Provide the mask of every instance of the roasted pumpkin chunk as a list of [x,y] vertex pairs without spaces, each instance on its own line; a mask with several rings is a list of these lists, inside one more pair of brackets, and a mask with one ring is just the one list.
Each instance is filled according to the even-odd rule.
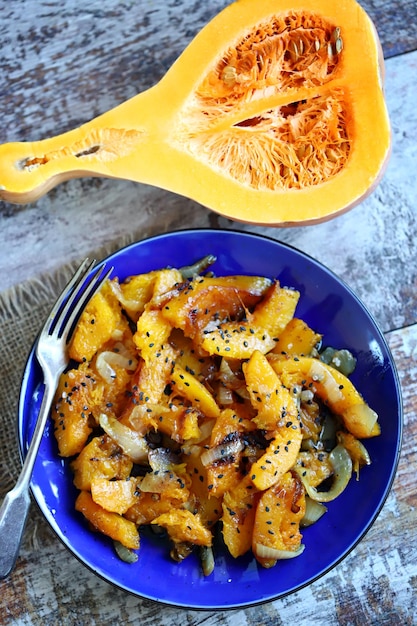
[[169,498],[158,493],[152,492],[142,492],[139,488],[135,503],[125,512],[124,516],[138,526],[151,524],[150,523],[155,519],[161,515],[167,513],[176,508],[182,508],[184,504],[183,499]]
[[300,295],[299,291],[279,286],[279,281],[275,281],[269,289],[262,301],[255,307],[251,320],[253,326],[265,329],[272,337],[278,339],[284,329],[293,317]]
[[271,567],[280,559],[291,558],[298,555],[302,549],[301,544],[302,536],[299,529],[300,523],[305,513],[305,495],[304,490],[297,476],[287,472],[282,477],[279,483],[263,492],[257,504],[253,531],[252,548],[256,559],[265,567]]
[[210,531],[204,527],[198,514],[194,514],[186,509],[175,509],[167,513],[165,513],[154,519],[152,523],[166,528],[170,537],[174,543],[188,542],[194,545],[205,546],[211,546],[212,542],[212,535]]
[[270,280],[260,277],[234,276],[226,276],[221,278],[203,277],[198,277],[191,281],[184,283],[172,292],[172,298],[166,301],[162,309],[162,314],[171,322],[172,326],[183,330],[186,336],[196,339],[212,320],[220,321],[237,318],[245,313],[245,308],[252,307],[258,302],[270,284]]
[[255,350],[265,353],[269,352],[275,345],[274,339],[267,331],[260,327],[253,326],[245,322],[226,322],[210,330],[206,329],[202,340],[202,346],[209,354],[221,356],[234,359],[248,359]]
[[378,421],[378,416],[368,405],[349,379],[336,369],[316,359],[304,357],[294,359],[278,360],[271,359],[271,364],[275,371],[283,378],[296,384],[311,385],[315,391],[334,412],[341,416],[346,427],[353,435],[359,438],[373,437],[380,433],[380,427]]
[[202,463],[201,455],[197,454],[191,454],[187,456],[186,467],[191,480],[190,490],[192,495],[191,503],[194,511],[198,512],[201,521],[205,527],[211,529],[221,516],[221,500],[216,493],[207,467]]
[[51,415],[55,425],[55,436],[57,440],[60,455],[64,457],[70,457],[81,452],[92,430],[90,422],[91,400],[93,385],[93,380],[88,370],[79,369],[69,371],[61,376],[56,393]]
[[190,373],[179,366],[175,365],[172,371],[170,379],[174,387],[175,392],[188,399],[191,404],[202,412],[207,417],[216,417],[220,414],[220,410],[215,400],[209,390]]
[[136,500],[137,481],[133,479],[110,480],[103,477],[94,477],[91,483],[91,494],[94,502],[109,511],[124,514],[129,508],[133,506]]
[[108,511],[95,502],[88,491],[81,491],[77,498],[75,505],[76,510],[82,513],[94,528],[130,549],[138,549],[140,544],[139,533],[135,524],[118,513]]
[[98,477],[103,477],[109,479],[126,479],[129,477],[133,464],[130,458],[122,452],[121,448],[112,439],[106,435],[102,435],[93,438],[83,449],[77,457],[72,463],[72,468],[74,472],[74,484],[78,489],[87,491],[91,490],[91,485],[93,480]]
[[250,360],[243,368],[251,397],[252,404],[258,408],[258,415],[254,419],[260,427],[270,432],[271,441],[266,451],[252,466],[250,471],[251,479],[256,487],[261,490],[267,489],[279,481],[283,475],[293,466],[299,453],[302,440],[302,433],[294,389],[290,391],[284,387],[264,355],[255,351]]
[[80,318],[69,347],[69,356],[76,361],[81,362],[84,360],[90,361],[99,348],[111,339],[113,335],[116,331],[124,331],[127,327],[127,321],[123,318],[120,304],[108,285],[103,287],[100,291],[93,296]]
[[278,340],[272,352],[285,355],[300,355],[309,356],[313,349],[321,341],[321,335],[313,330],[300,318],[292,317],[278,336]]
[[236,558],[244,554],[250,550],[252,543],[254,523],[255,523],[256,505],[260,497],[260,493],[253,484],[249,475],[242,479],[236,487],[224,494],[222,506],[222,532],[225,543],[231,555]]
[[255,426],[250,420],[241,418],[235,409],[228,408],[223,410],[217,418],[213,426],[210,438],[210,443],[205,445],[205,449],[201,457],[207,472],[207,480],[210,487],[210,493],[218,497],[223,496],[226,491],[230,491],[237,486],[243,477],[243,468],[241,467],[242,453],[245,447],[244,440],[245,434],[254,430]]

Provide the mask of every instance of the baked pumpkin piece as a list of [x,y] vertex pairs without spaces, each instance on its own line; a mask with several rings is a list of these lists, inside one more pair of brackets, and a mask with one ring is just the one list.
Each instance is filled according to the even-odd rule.
[[90,396],[93,383],[87,371],[81,368],[77,370],[71,370],[61,375],[57,388],[51,413],[54,424],[54,432],[57,442],[60,456],[71,457],[81,452],[85,445],[92,430],[92,426],[90,422]]
[[249,475],[246,475],[239,483],[236,487],[224,494],[222,505],[222,532],[225,544],[233,557],[236,558],[243,555],[251,549],[256,510],[256,506],[260,497],[260,492],[256,489],[252,483]]
[[71,465],[74,475],[74,484],[76,488],[82,491],[90,491],[92,482],[98,478],[105,478],[109,480],[122,480],[128,478],[132,469],[133,465],[132,461],[110,437],[105,435],[95,437],[86,445]]
[[300,522],[305,514],[305,494],[301,483],[297,476],[288,471],[282,478],[280,482],[263,493],[257,505],[253,533],[252,548],[256,559],[265,568],[274,566],[277,560],[292,558],[298,556],[303,551],[302,536],[299,530]]
[[112,538],[113,540],[118,541],[127,548],[132,549],[138,549],[140,542],[139,533],[135,524],[118,513],[109,511],[100,506],[99,504],[95,503],[89,492],[85,491],[81,491],[76,500],[75,509],[83,514],[84,516],[96,530]]
[[273,369],[282,379],[284,384],[307,385],[329,408],[335,414],[341,417],[346,428],[351,434],[358,438],[367,438],[376,436],[380,434],[380,427],[377,414],[366,402],[350,380],[335,368],[319,360],[308,357],[300,357],[277,360],[271,357],[270,362]]
[[69,357],[77,362],[90,361],[99,349],[101,348],[111,339],[115,332],[124,333],[128,328],[127,322],[122,315],[122,311],[118,301],[112,292],[110,285],[106,283],[101,290],[92,297],[81,315],[69,346]]
[[378,183],[390,152],[390,126],[382,88],[383,62],[378,36],[369,17],[355,0],[346,0],[342,3],[325,0],[240,0],[230,4],[201,31],[158,84],[78,128],[57,137],[33,143],[11,143],[0,146],[0,197],[10,202],[29,202],[39,197],[61,181],[78,176],[103,176],[126,179],[154,185],[181,194],[233,219],[260,224],[285,225],[319,222],[350,208],[362,200]]

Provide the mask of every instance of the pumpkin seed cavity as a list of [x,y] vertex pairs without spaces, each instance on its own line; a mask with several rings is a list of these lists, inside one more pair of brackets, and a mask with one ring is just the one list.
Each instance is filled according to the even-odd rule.
[[[284,16],[274,16],[266,23],[259,24],[246,34],[218,60],[183,109],[177,127],[175,140],[178,146],[189,151],[197,159],[206,161],[226,175],[245,185],[259,190],[302,189],[322,184],[340,172],[347,162],[350,150],[349,127],[349,102],[345,90],[334,84],[343,52],[343,43],[340,27],[328,23],[317,15],[293,12]],[[303,96],[299,99],[293,99],[298,94]]]

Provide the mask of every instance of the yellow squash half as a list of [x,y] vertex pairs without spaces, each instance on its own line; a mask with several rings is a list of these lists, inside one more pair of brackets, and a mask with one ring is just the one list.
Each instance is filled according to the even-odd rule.
[[350,208],[362,200],[378,183],[390,153],[390,126],[382,88],[382,54],[375,28],[364,10],[353,0],[237,0],[215,17],[195,38],[158,84],[78,128],[53,138],[31,143],[11,143],[0,146],[0,197],[10,202],[23,203],[35,200],[62,181],[73,177],[97,176],[127,179],[160,187],[193,199],[218,213],[243,222],[284,226],[322,221]]

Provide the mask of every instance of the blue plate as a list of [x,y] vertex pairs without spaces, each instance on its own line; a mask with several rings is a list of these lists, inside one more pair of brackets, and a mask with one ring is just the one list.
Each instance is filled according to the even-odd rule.
[[[33,495],[46,519],[67,548],[92,571],[116,586],[138,596],[177,607],[212,610],[243,607],[280,598],[307,585],[327,572],[344,558],[367,532],[378,515],[390,490],[398,463],[402,431],[402,409],[399,383],[392,357],[382,334],[364,306],[349,288],[331,272],[313,259],[291,247],[265,237],[233,231],[196,229],[160,235],[131,245],[110,256],[108,262],[115,267],[114,273],[121,281],[130,275],[168,266],[188,265],[208,254],[216,254],[217,260],[212,269],[218,274],[250,274],[277,277],[282,285],[296,288],[301,294],[296,314],[323,336],[325,345],[350,349],[357,358],[357,367],[351,378],[368,403],[379,414],[382,435],[365,442],[373,462],[361,472],[360,481],[352,480],[343,494],[328,505],[328,512],[317,524],[304,530],[305,551],[299,558],[280,562],[272,569],[262,569],[250,554],[234,560],[219,542],[215,545],[215,570],[209,577],[201,574],[198,556],[192,555],[179,565],[170,559],[168,543],[149,533],[143,533],[138,562],[128,565],[116,557],[111,540],[90,531],[82,516],[73,509],[76,493],[67,462],[59,458],[51,424],[47,427],[35,466],[31,485]],[[24,372],[19,409],[19,438],[22,455],[26,453],[43,392],[41,372],[32,350]]]

